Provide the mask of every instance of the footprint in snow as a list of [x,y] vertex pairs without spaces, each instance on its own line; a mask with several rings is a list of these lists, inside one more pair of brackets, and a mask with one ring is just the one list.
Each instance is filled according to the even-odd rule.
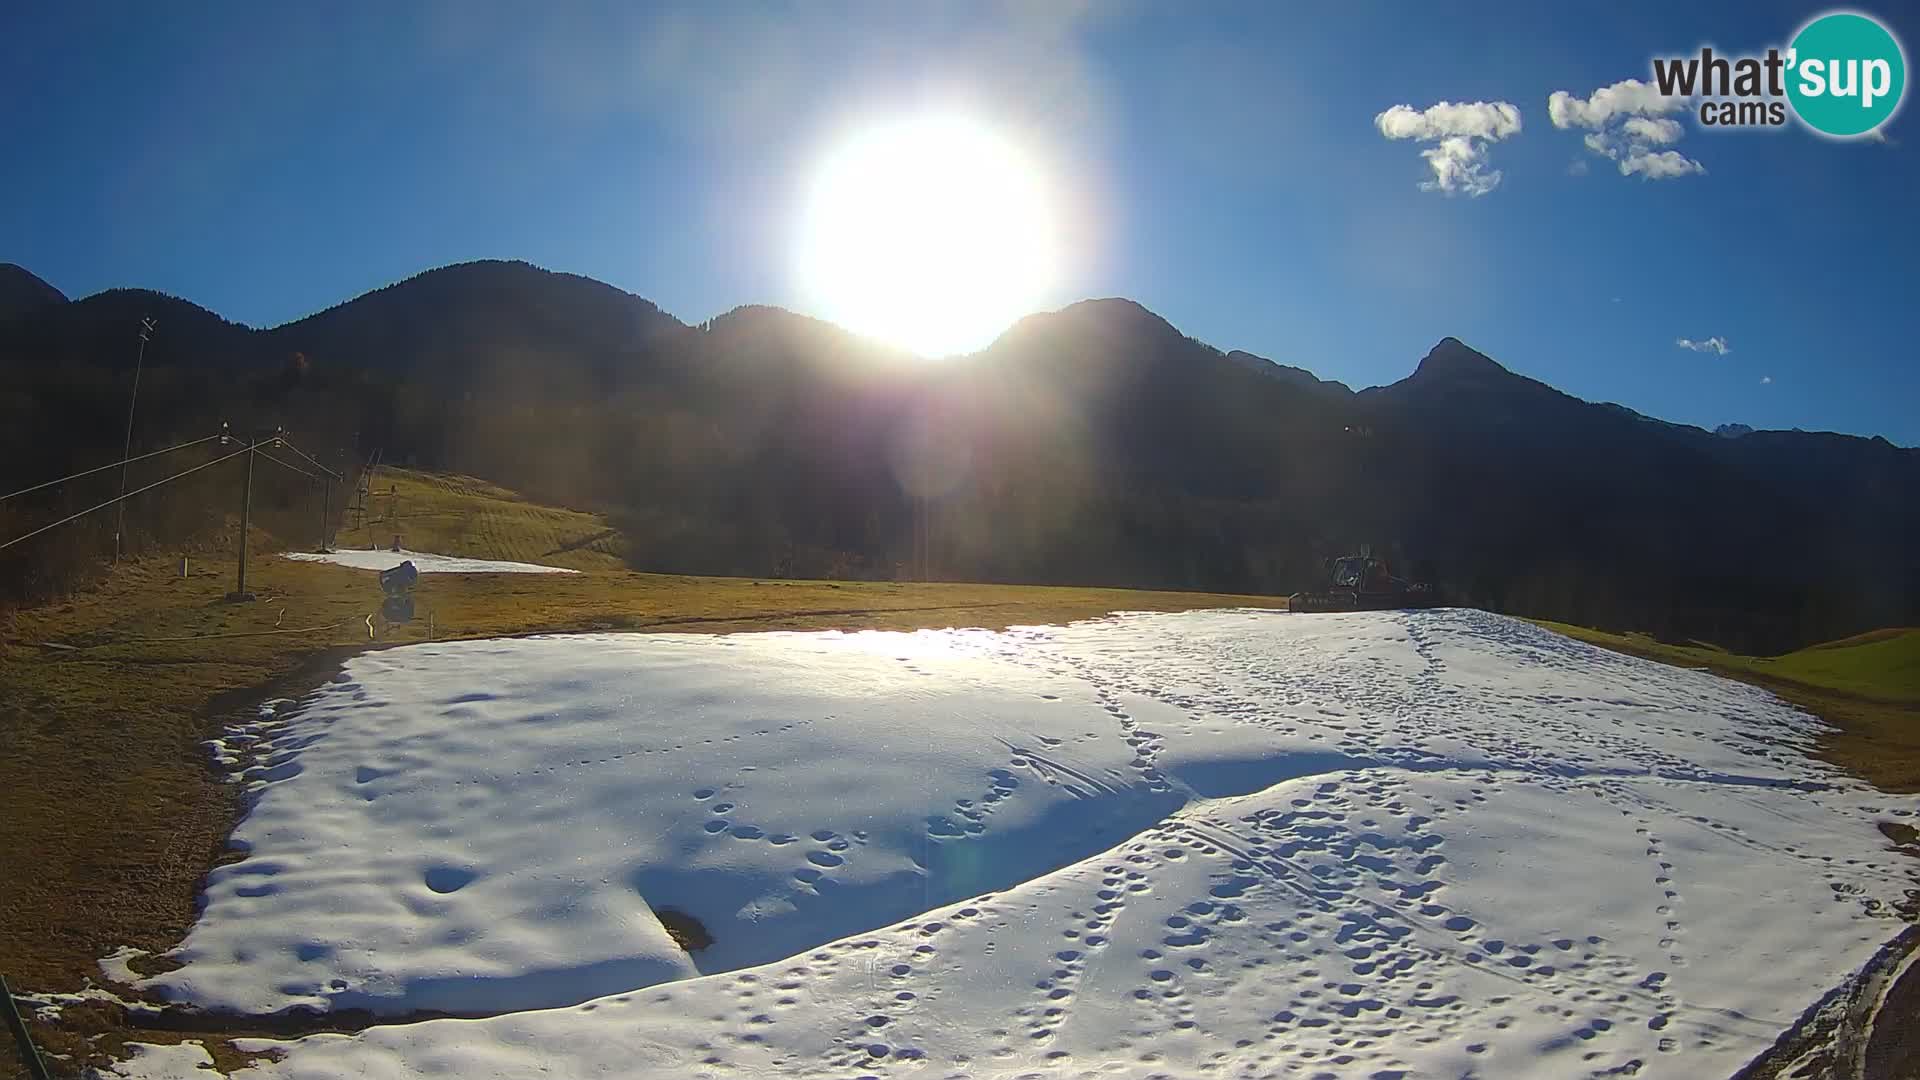
[[444,866],[437,866],[426,869],[423,879],[428,888],[437,894],[448,894],[459,891],[478,878],[477,872],[463,868]]

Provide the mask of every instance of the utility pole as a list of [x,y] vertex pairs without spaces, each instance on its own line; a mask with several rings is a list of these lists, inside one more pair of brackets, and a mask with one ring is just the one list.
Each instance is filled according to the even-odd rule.
[[[228,598],[237,602],[252,599],[246,589],[246,570],[251,511],[251,485],[255,459],[261,447],[270,446],[291,452],[313,467],[312,473],[267,454],[268,459],[313,481],[312,504],[319,509],[318,536],[320,550],[325,551],[327,547],[328,512],[331,507],[331,482],[341,478],[320,462],[290,442],[284,428],[276,427],[270,434],[245,436],[247,458],[241,508],[241,527],[237,555],[236,589]],[[221,438],[223,445],[233,437],[223,425]]]
[[335,461],[337,468],[333,477],[329,478],[329,495],[334,490],[341,490],[340,526],[334,526],[329,512],[328,550],[337,541],[340,528],[346,526],[347,501],[349,497],[343,486],[347,475],[346,470],[350,467],[348,450],[336,448]]
[[121,559],[127,474],[127,460],[130,456],[131,435],[133,427],[138,388],[144,360],[144,350],[156,323],[149,317],[143,317],[138,334],[139,342],[136,361],[136,370],[130,400],[123,450],[120,491],[120,498],[117,505],[117,519],[114,537],[114,566]]
[[356,484],[355,499],[356,522],[354,526],[356,530],[370,527],[367,519],[368,503],[371,496],[371,479],[380,462],[382,450],[376,449],[369,454],[366,464],[362,468]]
[[250,437],[247,451],[241,515],[241,530],[237,546],[238,550],[236,589],[231,599],[241,602],[249,599],[246,588],[247,543],[250,523],[251,483],[254,461],[259,440]]

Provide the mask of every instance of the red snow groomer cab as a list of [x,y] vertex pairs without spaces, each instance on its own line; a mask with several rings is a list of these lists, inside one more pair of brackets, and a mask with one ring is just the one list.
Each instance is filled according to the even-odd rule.
[[1412,583],[1393,575],[1385,559],[1365,554],[1347,556],[1331,561],[1329,587],[1323,591],[1294,593],[1289,599],[1289,611],[1311,613],[1434,607],[1438,605],[1438,598],[1430,586],[1423,583]]

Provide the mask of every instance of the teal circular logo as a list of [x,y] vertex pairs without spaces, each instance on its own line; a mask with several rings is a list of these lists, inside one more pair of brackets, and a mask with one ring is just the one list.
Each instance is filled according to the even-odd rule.
[[1903,97],[1905,76],[1904,54],[1897,39],[1876,20],[1860,14],[1841,12],[1821,16],[1805,26],[1790,44],[1786,93],[1797,115],[1812,128],[1830,136],[1848,138],[1871,133],[1893,115]]

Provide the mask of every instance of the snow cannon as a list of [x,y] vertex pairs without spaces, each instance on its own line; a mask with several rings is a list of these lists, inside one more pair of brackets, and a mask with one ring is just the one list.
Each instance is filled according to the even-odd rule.
[[418,571],[412,560],[407,560],[392,568],[379,572],[379,579],[382,590],[389,597],[399,596],[412,591],[418,580]]

